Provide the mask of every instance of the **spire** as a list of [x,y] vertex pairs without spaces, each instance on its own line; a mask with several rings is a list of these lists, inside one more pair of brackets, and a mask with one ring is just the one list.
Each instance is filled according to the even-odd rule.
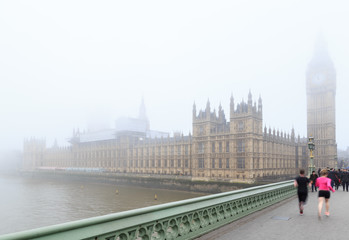
[[142,97],[141,104],[139,110],[139,119],[146,120],[147,120],[145,105],[144,101],[144,97]]
[[258,111],[261,112],[262,112],[262,100],[261,96],[259,96],[258,103]]
[[249,90],[248,99],[248,105],[251,106],[252,106],[252,97],[251,90]]
[[323,68],[324,66],[333,67],[333,64],[328,51],[327,43],[323,34],[319,33],[315,42],[314,51],[312,58],[309,64],[311,66],[318,66],[319,68]]
[[232,117],[234,113],[235,110],[234,101],[233,93],[231,93],[230,104],[230,117]]
[[222,109],[221,102],[219,105],[218,117],[220,117],[218,118],[222,120],[223,118],[224,113]]
[[294,127],[292,127],[291,134],[291,139],[293,142],[295,138],[295,134]]
[[144,97],[142,97],[141,106],[140,104],[139,113],[139,119],[145,121],[147,126],[146,125],[147,129],[148,130],[150,129],[149,122],[148,118],[146,114],[146,110],[144,101]]
[[314,54],[313,57],[322,58],[329,58],[329,56],[327,47],[327,43],[323,34],[321,33],[319,33],[315,42]]
[[210,103],[209,98],[206,105],[206,113],[210,113]]
[[193,119],[197,118],[196,117],[196,105],[194,100],[193,109]]

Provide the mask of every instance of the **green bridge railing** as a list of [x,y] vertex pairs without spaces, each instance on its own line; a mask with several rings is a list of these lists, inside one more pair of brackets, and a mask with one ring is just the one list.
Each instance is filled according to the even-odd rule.
[[0,236],[0,239],[51,239],[74,240],[78,239],[99,240],[128,240],[135,239],[139,240],[188,239],[192,239],[204,234],[247,215],[295,195],[296,191],[293,185],[293,181],[285,181],[277,183],[217,194],[180,201],[143,208],[81,220],[10,234]]

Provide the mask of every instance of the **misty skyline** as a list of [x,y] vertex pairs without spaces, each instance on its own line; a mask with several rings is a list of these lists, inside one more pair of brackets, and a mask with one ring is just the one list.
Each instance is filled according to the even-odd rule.
[[220,2],[206,1],[178,1],[174,2],[150,1],[119,2],[109,1],[61,1],[57,2],[35,1],[1,1],[0,6],[0,77],[2,85],[0,89],[0,150],[22,149],[23,139],[32,137],[46,138],[49,147],[57,137],[59,145],[69,145],[65,140],[72,136],[73,128],[83,130],[95,123],[111,127],[119,117],[137,117],[143,96],[151,129],[168,132],[180,131],[185,135],[192,131],[192,108],[195,101],[198,112],[205,107],[209,98],[212,110],[218,110],[220,102],[228,120],[230,97],[232,93],[236,104],[247,97],[250,89],[255,102],[261,96],[263,103],[263,125],[290,133],[293,126],[297,135],[306,136],[306,69],[313,54],[317,34],[322,33],[326,39],[328,50],[335,67],[337,76],[336,115],[338,148],[345,149],[348,145],[349,131],[347,125],[349,118],[346,105],[349,99],[347,92],[349,88],[348,48],[349,36],[345,29],[349,18],[346,12],[349,6],[346,1],[329,2],[325,1],[224,1]]

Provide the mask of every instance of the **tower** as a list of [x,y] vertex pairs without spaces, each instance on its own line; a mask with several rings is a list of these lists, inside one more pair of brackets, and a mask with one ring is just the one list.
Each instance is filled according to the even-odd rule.
[[232,149],[236,149],[236,151],[231,153],[232,157],[236,160],[236,166],[241,176],[249,178],[254,178],[257,176],[254,170],[260,168],[260,164],[262,160],[263,154],[261,154],[263,147],[263,133],[262,102],[260,97],[258,101],[258,108],[256,102],[252,103],[252,95],[250,90],[248,95],[248,99],[247,103],[242,100],[241,103],[237,103],[236,109],[234,109],[234,100],[231,96],[230,123],[230,137],[232,144]]
[[307,111],[307,133],[308,137],[313,136],[315,141],[314,163],[316,168],[331,167],[337,167],[337,155],[336,132],[335,109],[336,81],[336,72],[332,61],[328,53],[326,43],[323,37],[319,36],[316,43],[314,53],[312,58],[308,65],[306,73]]

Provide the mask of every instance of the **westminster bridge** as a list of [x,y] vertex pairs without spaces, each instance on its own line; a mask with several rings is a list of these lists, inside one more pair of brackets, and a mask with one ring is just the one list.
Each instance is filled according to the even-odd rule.
[[298,201],[295,196],[296,190],[293,185],[293,181],[285,181],[277,183],[195,198],[138,209],[51,226],[15,233],[0,236],[0,239],[55,239],[128,240],[135,239],[139,240],[162,239],[254,239],[298,239],[315,238],[329,234],[339,236],[346,234],[347,216],[349,211],[345,203],[349,201],[349,194],[340,190],[331,196],[331,216],[318,220],[317,215],[317,194],[310,192],[308,203],[305,208],[305,212],[303,216],[298,215]]

